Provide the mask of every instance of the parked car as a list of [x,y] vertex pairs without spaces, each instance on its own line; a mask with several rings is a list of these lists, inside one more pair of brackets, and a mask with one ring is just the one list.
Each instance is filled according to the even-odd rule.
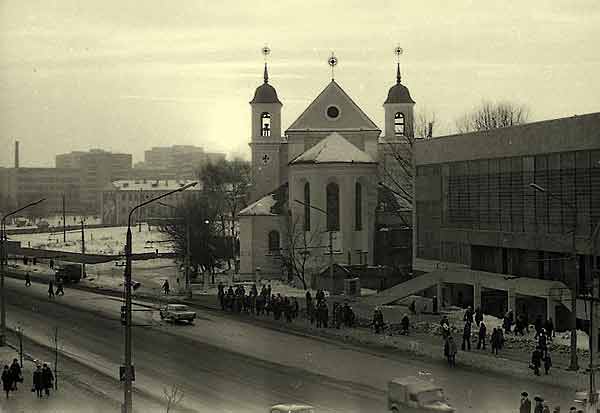
[[55,278],[57,281],[61,278],[64,283],[78,283],[81,279],[81,273],[82,269],[80,264],[63,264],[56,268],[55,274]]
[[456,410],[450,406],[443,393],[442,388],[428,381],[413,377],[392,379],[388,384],[388,408],[392,413],[407,412],[421,413],[432,412],[455,412]]
[[160,315],[161,319],[168,321],[175,322],[179,322],[186,321],[192,324],[196,317],[196,312],[189,309],[189,307],[185,305],[181,304],[168,304],[160,309]]
[[278,404],[270,408],[269,413],[316,413],[315,408],[309,405],[291,404]]

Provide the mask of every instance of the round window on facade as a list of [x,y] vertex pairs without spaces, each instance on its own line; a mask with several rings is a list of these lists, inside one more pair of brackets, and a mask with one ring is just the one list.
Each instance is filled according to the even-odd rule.
[[331,119],[336,119],[339,117],[340,111],[338,107],[336,106],[329,106],[326,111],[327,117]]

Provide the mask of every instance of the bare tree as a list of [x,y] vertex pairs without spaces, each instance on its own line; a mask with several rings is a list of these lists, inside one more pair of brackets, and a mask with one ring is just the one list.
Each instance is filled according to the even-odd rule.
[[510,102],[497,102],[483,101],[480,106],[456,120],[456,127],[457,133],[463,133],[494,129],[522,124],[527,122],[529,117],[529,111],[526,106]]
[[283,265],[291,275],[301,281],[304,289],[306,290],[308,285],[306,279],[309,262],[315,260],[315,250],[322,249],[320,242],[320,236],[321,232],[317,229],[310,231],[305,231],[300,216],[293,217],[288,217],[287,227],[285,233],[286,240],[285,247],[281,249],[280,257]]
[[176,385],[171,385],[173,386],[163,388],[163,396],[167,404],[166,407],[166,413],[169,413],[175,410],[182,401],[184,397],[184,391]]

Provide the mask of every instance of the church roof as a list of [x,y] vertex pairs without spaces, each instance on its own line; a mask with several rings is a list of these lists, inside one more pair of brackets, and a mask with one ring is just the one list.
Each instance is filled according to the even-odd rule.
[[[332,80],[295,121],[291,125],[287,130],[289,131],[298,130],[368,130],[381,131],[378,127],[350,97],[340,86],[335,80]],[[332,118],[328,113],[330,107],[335,106],[338,114]]]
[[256,201],[240,211],[239,216],[274,216],[281,215],[287,202],[288,194],[288,184],[285,183],[273,191]]
[[406,103],[410,103],[415,104],[414,100],[411,98],[410,93],[407,87],[401,84],[400,66],[398,63],[397,70],[397,75],[396,77],[397,83],[389,89],[387,98],[384,104]]
[[275,88],[268,83],[268,75],[267,66],[265,62],[264,75],[264,83],[255,90],[254,98],[250,102],[251,104],[256,103],[277,103],[281,104],[278,98]]
[[376,163],[371,156],[346,140],[343,136],[336,132],[333,132],[325,138],[290,162],[290,164],[294,164],[311,163],[315,164],[322,163]]

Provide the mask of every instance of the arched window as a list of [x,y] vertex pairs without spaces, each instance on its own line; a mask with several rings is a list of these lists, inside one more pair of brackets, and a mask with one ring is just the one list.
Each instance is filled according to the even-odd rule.
[[358,182],[356,182],[355,187],[355,230],[358,231],[362,230],[362,185]]
[[271,115],[267,112],[265,112],[261,114],[261,136],[271,136]]
[[394,127],[396,136],[397,135],[404,135],[405,129],[405,118],[403,113],[399,112],[398,111],[395,115],[395,120]]
[[274,230],[269,232],[268,237],[268,245],[269,253],[278,255],[280,252],[280,239],[279,232]]
[[310,231],[310,227],[311,223],[310,218],[311,211],[310,204],[311,200],[310,199],[310,185],[307,181],[304,186],[304,231]]
[[327,205],[326,209],[327,213],[327,231],[339,231],[340,227],[339,220],[339,186],[335,183],[332,182],[327,185],[326,190],[326,195]]

